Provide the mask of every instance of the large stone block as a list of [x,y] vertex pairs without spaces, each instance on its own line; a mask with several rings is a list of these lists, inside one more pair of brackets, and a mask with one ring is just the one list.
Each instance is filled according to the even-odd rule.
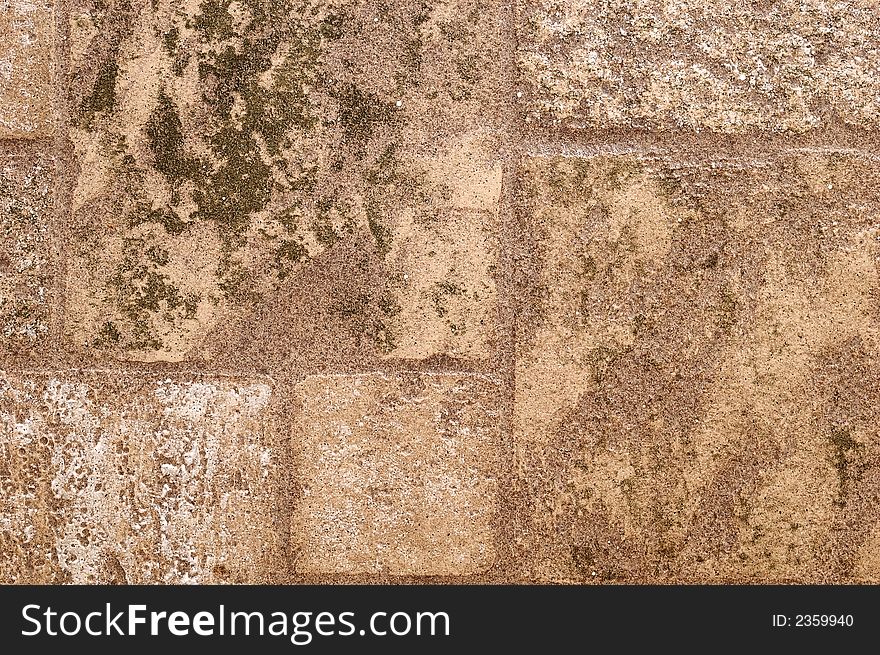
[[706,129],[719,132],[741,132],[752,130],[801,132],[838,123],[871,129],[880,127],[880,51],[876,47],[876,35],[880,27],[880,14],[875,0],[835,3],[818,0],[786,0],[731,3],[712,0],[587,0],[579,2],[540,0],[519,3],[519,65],[525,85],[523,98],[526,120],[544,124],[594,128]]
[[523,229],[532,241],[530,267],[522,266],[516,371],[515,436],[522,497],[529,499],[519,533],[529,575],[542,579],[567,580],[825,582],[872,576],[880,493],[880,361],[877,356],[880,339],[880,170],[872,158],[833,153],[796,152],[760,160],[679,161],[628,156],[527,160],[522,169]]
[[80,168],[73,196],[73,228],[67,293],[77,311],[68,314],[67,336],[78,348],[133,360],[238,359],[259,367],[386,358],[424,358],[435,354],[483,360],[494,352],[496,217],[502,173],[496,152],[499,7],[483,0],[436,2],[330,2],[290,3],[277,0],[208,0],[183,7],[168,1],[107,4],[106,12],[83,0],[71,12],[73,74],[71,134]]

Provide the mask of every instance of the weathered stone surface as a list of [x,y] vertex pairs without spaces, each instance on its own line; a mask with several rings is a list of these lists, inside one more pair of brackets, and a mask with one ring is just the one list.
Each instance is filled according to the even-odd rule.
[[566,581],[836,581],[876,577],[876,535],[880,494],[880,282],[880,169],[872,158],[830,153],[800,152],[767,159],[680,163],[629,156],[528,160],[523,167],[524,231],[534,239],[535,269],[521,280],[515,402],[515,438],[522,496],[532,499],[518,532],[530,577]]
[[265,425],[271,390],[264,382],[186,381],[97,373],[93,374],[2,375],[0,385],[0,579],[5,583],[179,583],[270,582],[283,572],[277,498],[278,449]]
[[[496,154],[499,10],[495,3],[476,0],[384,3],[203,0],[182,6],[167,0],[99,3],[78,0],[70,13],[73,68],[71,133],[80,170],[73,196],[73,232],[67,293],[76,312],[68,316],[68,336],[80,348],[134,360],[239,359],[259,365],[299,360],[327,347],[317,360],[445,355],[481,359],[491,354],[494,340],[496,210],[502,172]],[[336,337],[328,340],[323,331],[328,324]]]
[[15,153],[9,150],[0,150],[0,350],[16,350],[33,346],[48,330],[48,289],[50,281],[50,224],[53,208],[54,161],[48,158]]
[[479,375],[412,374],[371,374],[309,377],[296,388],[303,406],[291,439],[296,453],[296,478],[302,487],[292,525],[292,542],[298,547],[295,570],[305,574],[467,575],[486,571],[495,561],[497,476],[498,420],[495,386]]
[[0,4],[0,80],[0,138],[24,138],[47,135],[53,128],[52,110],[54,82],[54,0],[3,0]]
[[520,2],[519,66],[526,86],[523,97],[526,120],[575,127],[611,127],[707,129],[720,132],[742,132],[750,129],[799,132],[837,122],[874,129],[880,126],[880,52],[875,45],[880,22],[877,1],[835,2],[791,0],[731,3],[712,0],[593,0],[581,2],[541,0]]

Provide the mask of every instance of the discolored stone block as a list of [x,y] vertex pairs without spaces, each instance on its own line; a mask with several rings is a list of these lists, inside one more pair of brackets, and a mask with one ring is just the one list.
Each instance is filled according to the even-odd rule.
[[679,128],[735,133],[753,130],[801,132],[838,123],[870,129],[880,126],[880,76],[880,52],[873,46],[880,23],[876,0],[839,3],[794,0],[730,3],[711,0],[684,0],[672,3],[655,0],[592,0],[584,2],[544,0],[519,2],[519,66],[523,82],[523,110],[527,121],[570,127],[602,128],[613,127],[659,129]]
[[206,360],[274,370],[288,364],[449,356],[482,360],[494,353],[496,232],[501,173],[497,151],[500,8],[486,1],[290,3],[277,0],[208,0],[183,7],[171,2],[97,3],[79,0],[70,14],[72,50],[71,135],[79,167],[73,198],[72,240],[69,250],[67,337],[78,349],[128,360]]
[[6,0],[0,4],[0,34],[2,41],[0,48],[0,138],[26,138],[44,136],[52,132],[54,122],[52,116],[54,81],[54,0]]
[[5,583],[177,583],[272,582],[283,572],[277,498],[280,453],[266,417],[272,389],[262,381],[178,380],[98,373],[1,376],[0,384],[0,579]]
[[8,150],[0,150],[0,350],[15,351],[32,347],[45,336],[48,330],[48,297],[51,278],[50,265],[50,226],[53,208],[54,161],[47,157],[22,154]]
[[470,575],[486,571],[495,561],[498,426],[495,385],[478,375],[401,373],[309,377],[296,387],[302,406],[293,435],[296,477],[301,487],[290,536],[298,551],[295,567],[298,572],[308,574]]
[[880,493],[880,361],[877,356],[880,334],[880,170],[872,158],[838,153],[793,152],[761,160],[680,161],[632,156],[526,160],[522,170],[523,231],[533,245],[519,254],[533,266],[521,266],[515,401],[515,435],[520,492],[529,501],[518,531],[529,577],[563,581],[684,581],[825,582],[872,578]]

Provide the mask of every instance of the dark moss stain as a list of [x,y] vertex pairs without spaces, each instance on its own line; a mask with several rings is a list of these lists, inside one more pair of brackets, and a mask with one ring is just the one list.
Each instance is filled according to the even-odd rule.
[[621,354],[618,350],[606,347],[599,347],[591,350],[587,356],[587,360],[589,364],[593,379],[597,387],[602,385],[608,374],[614,367]]
[[195,16],[192,24],[195,29],[203,33],[207,40],[223,40],[232,37],[234,33],[232,17],[228,10],[232,0],[202,0],[199,14]]
[[393,295],[389,293],[385,293],[379,300],[379,309],[387,316],[392,317],[397,315],[402,311],[402,307]]
[[733,328],[736,323],[738,314],[740,310],[740,305],[736,297],[729,287],[726,285],[721,287],[719,291],[718,314],[718,326],[724,334],[730,334]]
[[403,94],[406,89],[414,87],[418,85],[421,79],[420,73],[422,65],[422,58],[423,44],[421,38],[415,37],[406,40],[403,50],[398,61],[402,69],[395,73],[395,82],[398,89],[398,93]]
[[[322,165],[290,160],[290,149],[301,149],[300,138],[329,137],[343,170],[353,167],[367,183],[366,221],[380,255],[388,254],[393,233],[386,224],[388,207],[406,195],[419,193],[419,183],[401,173],[394,143],[385,146],[377,158],[372,152],[400,119],[394,103],[347,82],[324,78],[318,73],[325,43],[344,37],[354,21],[348,13],[338,11],[318,20],[316,10],[298,10],[280,0],[242,0],[250,20],[239,24],[230,12],[231,0],[201,0],[197,15],[155,32],[177,76],[191,63],[198,75],[201,97],[194,112],[177,97],[171,85],[160,88],[144,132],[152,166],[164,176],[171,189],[171,202],[159,207],[147,191],[143,165],[122,142],[123,159],[118,184],[133,189],[122,213],[129,227],[157,223],[171,236],[185,235],[193,222],[213,221],[222,242],[217,271],[219,287],[232,306],[259,301],[263,272],[252,271],[240,255],[247,248],[261,248],[270,277],[284,281],[309,259],[309,231],[321,248],[331,248],[355,230],[357,220],[341,186],[347,182],[327,181],[334,174]],[[158,337],[195,312],[195,305],[160,270],[169,263],[168,253],[148,244],[126,243],[126,253],[108,285],[123,320],[113,321],[119,338],[97,337],[108,346],[143,348],[161,343]],[[433,3],[424,1],[414,16],[389,5],[388,18],[410,29],[411,83],[418,83],[422,46],[418,26],[429,18]],[[252,217],[292,194],[297,198],[290,209],[269,217],[284,229],[261,231],[260,246],[251,242]],[[86,108],[93,113],[115,108],[115,63],[100,78]],[[378,317],[377,340],[393,349],[393,338]],[[366,311],[356,296],[340,307],[340,313]],[[174,207],[191,200],[196,208],[184,221]],[[445,313],[443,297],[461,290],[439,289],[436,306]],[[184,39],[183,25],[196,32]],[[387,317],[390,310],[378,310]]]
[[124,240],[122,261],[109,280],[109,286],[113,290],[116,304],[125,320],[126,326],[119,326],[112,322],[104,323],[98,335],[99,345],[121,344],[130,349],[158,349],[164,345],[156,336],[153,324],[157,318],[167,323],[194,318],[200,297],[192,294],[183,294],[159,268],[169,262],[169,253],[156,245],[148,245],[144,239],[133,238]]
[[850,491],[850,483],[861,478],[862,473],[861,458],[864,452],[864,445],[853,439],[849,431],[841,428],[834,428],[828,438],[831,448],[831,460],[837,472],[839,484],[839,491],[836,503],[840,505],[846,505],[846,496]]
[[575,569],[583,579],[596,581],[598,579],[604,582],[622,581],[632,577],[627,570],[620,566],[610,548],[598,544],[592,545],[575,546],[571,547],[571,556]]
[[97,335],[94,345],[99,346],[115,346],[122,340],[122,334],[112,321],[106,321],[102,326]]
[[240,263],[232,258],[230,251],[225,251],[222,256],[218,267],[219,287],[229,301],[236,304],[255,303],[259,301],[260,297],[256,291],[253,277]]
[[464,291],[461,287],[448,281],[443,281],[433,285],[430,295],[434,309],[438,317],[443,317],[448,313],[447,303],[449,298],[462,295]]
[[382,217],[375,204],[369,202],[366,206],[366,214],[369,229],[375,240],[377,249],[383,257],[389,252],[391,245],[392,234],[390,229],[384,226],[382,222]]
[[594,194],[594,188],[590,181],[590,177],[596,174],[595,165],[588,160],[576,159],[570,162],[565,160],[548,169],[544,175],[544,186],[549,189],[549,195],[555,205],[567,208],[577,203],[582,203],[591,199]]
[[[214,46],[199,58],[198,71],[203,83],[203,100],[212,109],[217,129],[208,132],[205,138],[219,165],[204,172],[203,178],[189,177],[195,184],[193,199],[199,207],[195,217],[217,221],[222,227],[220,233],[228,250],[243,246],[242,235],[249,228],[251,215],[264,209],[271,198],[274,183],[273,158],[282,167],[281,150],[289,144],[288,133],[294,126],[306,131],[315,126],[316,120],[303,86],[311,81],[321,46],[321,29],[332,32],[341,23],[332,20],[310,29],[288,17],[283,3],[247,2],[253,18],[241,34],[242,44],[236,48],[218,41],[232,34],[233,26],[228,11],[229,3],[211,0],[202,4],[202,12],[193,22],[203,44]],[[270,70],[272,57],[283,39],[290,45],[288,57],[272,74],[271,89],[262,85],[259,78]],[[292,184],[314,185],[314,173],[307,172]],[[241,290],[240,274],[234,273],[240,281],[230,280],[224,288]],[[261,149],[262,145],[268,152],[268,160]]]
[[660,190],[665,196],[667,200],[674,203],[680,200],[685,194],[683,181],[680,176],[675,174],[675,171],[664,170],[660,172],[655,179]]
[[178,26],[174,26],[162,34],[163,46],[170,57],[175,58],[180,39],[180,32]]
[[275,249],[274,257],[277,270],[277,278],[284,279],[290,275],[295,266],[293,266],[308,258],[308,251],[302,243],[296,240],[287,240]]
[[320,24],[319,29],[321,36],[330,41],[339,39],[344,34],[344,20],[342,16],[334,14],[331,14]]
[[[345,236],[352,233],[355,226],[355,222],[348,205],[336,199],[320,198],[315,203],[315,215],[309,227],[320,245],[326,248],[331,248]],[[334,224],[334,214],[338,215],[336,222],[342,222],[338,229]]]
[[374,165],[368,168],[363,175],[364,181],[371,186],[381,186],[404,181],[398,172],[399,161],[396,157],[397,143],[392,142],[386,146],[382,153],[377,159]]
[[580,253],[578,258],[581,266],[581,276],[590,281],[596,274],[598,269],[595,259],[592,255]]
[[182,123],[175,104],[163,89],[159,93],[156,106],[151,115],[146,126],[146,132],[151,153],[153,155],[155,168],[167,178],[174,188],[178,188],[183,181],[194,179],[199,179],[202,167],[196,159],[186,154]]
[[79,110],[80,124],[88,129],[92,127],[96,113],[112,110],[116,103],[116,85],[118,74],[118,66],[115,59],[110,58],[100,66],[91,94],[83,100]]
[[393,103],[383,102],[374,94],[365,92],[350,83],[336,90],[334,94],[339,106],[338,111],[338,119],[343,129],[343,141],[353,146],[357,152],[362,153],[366,144],[372,136],[376,128],[382,125],[392,123],[395,119],[396,108]]
[[331,311],[336,314],[345,318],[359,317],[365,314],[371,302],[370,296],[365,293],[359,293],[355,295],[342,298],[339,302],[332,306]]
[[164,49],[172,61],[172,70],[175,75],[181,76],[190,60],[191,54],[186,47],[180,47],[180,30],[176,25],[165,32],[161,33],[161,37]]
[[187,223],[180,218],[173,210],[167,208],[160,210],[150,210],[134,214],[131,225],[135,226],[147,222],[157,223],[163,226],[166,232],[171,235],[178,235],[184,232],[187,227]]
[[353,254],[351,262],[353,277],[357,280],[355,288],[343,287],[337,290],[330,301],[325,304],[326,320],[337,325],[359,343],[369,348],[373,346],[386,353],[391,352],[395,347],[395,338],[390,326],[390,319],[402,311],[390,288],[380,289],[373,285],[375,271],[373,270],[374,260],[366,250],[359,250]]

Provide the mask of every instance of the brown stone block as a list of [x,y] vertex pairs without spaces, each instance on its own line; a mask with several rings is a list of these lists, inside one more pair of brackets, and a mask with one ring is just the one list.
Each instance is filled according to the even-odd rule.
[[0,7],[0,104],[0,138],[26,138],[44,136],[52,131],[54,122],[52,114],[54,83],[54,0],[6,0]]
[[880,169],[872,158],[829,152],[795,152],[761,160],[676,161],[632,156],[527,160],[521,173],[524,231],[531,238],[531,273],[521,277],[515,400],[515,437],[521,493],[529,499],[519,532],[529,577],[565,581],[771,581],[825,582],[876,577],[877,500],[880,496],[880,283]]
[[880,51],[875,47],[880,21],[876,0],[836,3],[794,0],[732,3],[713,0],[681,0],[676,2],[604,0],[569,2],[557,0],[526,0],[519,3],[519,66],[523,82],[523,108],[526,121],[577,128],[678,128],[733,133],[755,130],[801,132],[838,123],[875,130],[880,124]]
[[297,550],[295,569],[301,574],[332,574],[439,575],[462,576],[484,572],[495,562],[498,482],[498,418],[496,385],[481,376],[454,374],[370,374],[309,377],[295,388],[303,406],[292,435],[296,478],[301,487],[290,536]]
[[30,349],[45,336],[48,330],[49,312],[48,301],[51,278],[50,243],[50,231],[53,209],[54,160],[44,156],[23,153],[11,148],[0,149],[0,350],[17,351]]
[[91,0],[79,0],[70,14],[72,48],[71,135],[79,170],[73,194],[72,238],[68,252],[66,336],[77,349],[127,360],[204,360],[263,370],[289,364],[319,364],[439,355],[484,360],[494,353],[496,231],[502,172],[497,151],[500,8],[484,1],[319,3],[305,8],[281,0],[211,1],[181,7],[170,1],[110,3],[100,12]]
[[264,381],[170,379],[98,373],[3,374],[0,385],[0,580],[6,583],[172,583],[273,582],[284,573],[278,498],[280,459],[283,455],[267,417],[273,388]]

